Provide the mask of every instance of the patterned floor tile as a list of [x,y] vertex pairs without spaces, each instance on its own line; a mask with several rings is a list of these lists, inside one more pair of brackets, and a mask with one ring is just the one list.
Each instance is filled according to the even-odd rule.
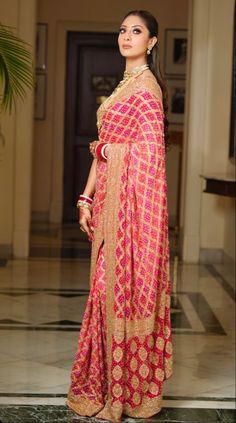
[[[94,418],[79,417],[69,410],[64,406],[0,406],[0,423],[55,423],[53,422],[62,423],[72,423],[85,422],[94,423],[100,421]],[[231,423],[235,422],[235,410],[224,410],[202,409],[187,409],[165,408],[158,414],[150,419],[135,419],[123,416],[122,421],[125,423],[131,423],[136,421],[141,422],[184,423],[214,423],[218,422]]]

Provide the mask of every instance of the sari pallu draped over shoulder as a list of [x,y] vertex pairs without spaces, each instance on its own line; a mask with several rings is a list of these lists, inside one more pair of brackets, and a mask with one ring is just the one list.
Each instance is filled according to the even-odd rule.
[[[107,162],[98,161],[97,168],[96,191],[93,208],[93,221],[95,229],[92,249],[91,272],[91,282],[94,277],[99,249],[104,240],[104,257],[106,265],[106,362],[107,390],[103,397],[90,402],[90,414],[102,419],[113,421],[120,421],[122,413],[132,417],[150,417],[161,410],[163,381],[172,375],[172,347],[170,317],[170,295],[171,287],[169,267],[168,214],[167,207],[167,184],[166,180],[163,114],[161,90],[153,76],[143,74],[134,80],[127,90],[114,98],[103,112],[99,134],[100,140],[111,144]],[[80,413],[79,401],[87,403],[86,395],[76,397],[76,378],[74,373],[74,384],[71,388],[67,404]]]

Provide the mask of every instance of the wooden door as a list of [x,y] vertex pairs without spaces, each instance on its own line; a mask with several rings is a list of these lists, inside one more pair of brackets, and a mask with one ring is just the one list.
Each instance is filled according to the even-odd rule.
[[122,77],[124,68],[124,62],[118,50],[117,38],[117,34],[109,33],[99,33],[69,32],[67,40],[67,57],[65,123],[64,162],[64,221],[72,221],[76,219],[76,204],[78,196],[83,191],[88,175],[92,160],[92,156],[89,152],[89,142],[97,139],[96,112],[99,105],[103,99],[111,93]]

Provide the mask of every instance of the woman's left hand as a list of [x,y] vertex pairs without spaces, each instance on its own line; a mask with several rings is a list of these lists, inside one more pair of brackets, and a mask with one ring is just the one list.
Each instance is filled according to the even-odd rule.
[[94,156],[92,157],[97,158],[95,151],[96,150],[96,146],[102,142],[96,140],[90,143],[89,142],[90,153]]
[[[89,144],[90,151],[94,158],[100,160],[101,158],[101,152],[99,147],[99,154],[96,153],[96,148],[100,145],[104,146],[104,143],[100,141],[94,141]],[[105,147],[105,149],[104,153],[106,157],[108,156],[110,148],[110,146],[108,143]]]

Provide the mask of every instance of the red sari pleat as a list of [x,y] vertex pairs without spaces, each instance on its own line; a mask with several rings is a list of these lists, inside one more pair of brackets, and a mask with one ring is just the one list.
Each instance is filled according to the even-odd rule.
[[96,266],[96,270],[93,279],[89,297],[84,315],[78,343],[78,349],[72,369],[72,379],[70,391],[70,400],[81,398],[76,407],[72,405],[77,413],[92,415],[100,410],[104,405],[107,394],[106,335],[106,289],[104,251],[104,244],[100,247]]

